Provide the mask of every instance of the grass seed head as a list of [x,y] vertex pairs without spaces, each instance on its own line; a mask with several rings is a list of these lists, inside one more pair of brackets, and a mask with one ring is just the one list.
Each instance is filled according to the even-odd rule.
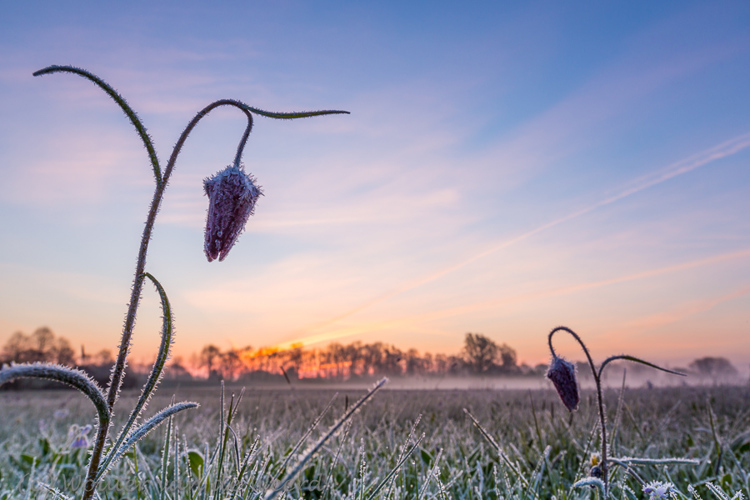
[[553,383],[562,401],[569,411],[573,411],[577,410],[580,400],[579,392],[574,365],[561,357],[554,356],[551,364],[546,375]]

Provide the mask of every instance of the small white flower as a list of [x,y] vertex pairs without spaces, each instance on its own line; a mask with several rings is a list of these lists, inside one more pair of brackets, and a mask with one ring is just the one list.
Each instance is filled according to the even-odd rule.
[[649,500],[665,500],[669,498],[667,495],[671,490],[673,488],[673,484],[669,482],[652,481],[643,488],[643,492],[650,495]]

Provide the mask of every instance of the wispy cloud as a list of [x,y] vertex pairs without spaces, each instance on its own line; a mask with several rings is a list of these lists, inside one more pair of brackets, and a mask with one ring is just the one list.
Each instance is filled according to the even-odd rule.
[[[467,315],[482,310],[498,310],[504,307],[526,303],[554,297],[573,294],[623,283],[652,278],[659,276],[717,264],[733,260],[750,258],[750,248],[739,251],[726,253],[705,258],[630,274],[572,285],[497,298],[463,305],[404,316],[374,323],[367,321],[360,323],[354,320],[351,326],[331,328],[332,324],[336,323],[363,310],[371,304],[366,304],[325,322],[308,326],[301,330],[309,333],[288,342],[305,344],[319,342],[323,339],[329,341],[356,334],[370,333],[373,328],[382,329],[386,328],[417,329],[430,328],[425,325],[433,321],[451,317]],[[722,302],[744,295],[750,291],[747,286],[739,291],[706,301],[702,300],[673,312],[655,315],[626,324],[627,328],[647,328],[684,318],[687,315],[707,310]]]
[[698,314],[709,311],[719,305],[750,294],[750,286],[746,286],[722,295],[703,299],[696,299],[687,301],[669,311],[665,311],[641,317],[622,323],[612,330],[614,332],[620,332],[624,331],[645,333],[656,328],[671,324],[680,322]]
[[322,324],[329,325],[360,312],[375,305],[386,301],[394,297],[427,284],[459,270],[472,263],[523,241],[537,234],[580,217],[593,211],[616,202],[622,199],[681,175],[685,174],[719,159],[733,155],[747,148],[750,144],[750,132],[715,146],[672,164],[662,169],[657,170],[646,176],[636,179],[621,189],[614,195],[546,223],[512,238],[495,243],[476,253],[469,258],[417,279],[404,282],[399,286],[339,315]]

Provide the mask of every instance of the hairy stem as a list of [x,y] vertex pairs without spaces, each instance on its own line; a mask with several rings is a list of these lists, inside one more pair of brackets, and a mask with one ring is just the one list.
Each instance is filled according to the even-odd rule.
[[601,462],[602,480],[604,484],[604,495],[607,499],[608,491],[607,441],[606,416],[602,393],[600,377],[600,371],[597,370],[592,358],[585,344],[579,336],[573,331],[566,327],[561,326],[552,330],[548,337],[548,342],[552,355],[556,356],[552,343],[552,338],[555,333],[559,331],[564,331],[570,334],[581,346],[586,356],[593,375],[597,391],[597,400],[598,404],[601,438],[601,446],[600,450],[601,456]]
[[[81,371],[62,366],[41,363],[26,365],[16,365],[0,370],[0,385],[18,378],[39,378],[57,381],[74,387],[88,396],[97,409],[99,420],[97,435],[97,441],[105,442],[108,433],[111,417],[111,412],[98,385],[90,379],[90,377]],[[93,495],[95,486],[94,478],[98,469],[101,456],[101,448],[97,454],[96,448],[91,457],[84,492],[84,498],[89,498]]]
[[[125,99],[108,84],[95,75],[81,68],[53,65],[35,72],[34,76],[63,72],[76,74],[91,81],[104,91],[119,105],[136,129],[147,150],[153,168],[156,186],[143,232],[139,249],[134,280],[117,358],[111,374],[106,403],[100,411],[100,426],[92,453],[83,496],[83,500],[88,500],[93,497],[96,486],[101,458],[107,438],[109,427],[109,419],[120,391],[125,369],[138,307],[145,277],[151,278],[159,289],[159,284],[149,275],[144,274],[148,247],[155,221],[164,193],[178,156],[189,134],[198,122],[212,110],[223,105],[231,105],[241,110],[248,119],[248,124],[238,146],[234,161],[238,166],[253,124],[252,112],[269,118],[292,119],[330,114],[349,113],[345,111],[321,111],[290,113],[275,113],[253,108],[239,101],[226,99],[213,102],[198,113],[190,122],[181,135],[175,146],[163,175],[158,160],[152,141],[142,123]],[[106,410],[107,418],[107,426],[101,423],[101,410]],[[141,396],[145,403],[149,394],[145,393]],[[154,386],[147,385],[146,391],[150,392]],[[120,453],[120,449],[113,449],[114,454]],[[111,455],[112,461],[116,460],[117,456]],[[123,439],[127,434],[127,428],[123,433]],[[165,298],[161,288],[159,293]],[[155,379],[158,381],[159,369]],[[131,438],[138,438],[134,433]]]
[[128,104],[125,99],[108,84],[95,75],[83,69],[71,66],[66,66],[52,65],[32,73],[34,77],[59,72],[66,72],[73,73],[88,79],[105,91],[121,108],[128,117],[136,129],[147,150],[152,166],[157,184],[161,183],[161,174],[158,159],[152,141],[145,128],[136,114]]

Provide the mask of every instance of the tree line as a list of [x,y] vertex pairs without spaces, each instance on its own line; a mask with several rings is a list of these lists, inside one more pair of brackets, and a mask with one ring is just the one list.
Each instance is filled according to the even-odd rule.
[[332,343],[322,348],[305,349],[301,345],[284,350],[264,348],[254,350],[251,346],[223,351],[214,345],[206,345],[192,360],[192,365],[207,377],[234,380],[263,373],[280,374],[287,378],[321,378],[342,380],[376,376],[457,375],[512,375],[527,374],[535,370],[525,365],[518,365],[516,351],[506,344],[498,344],[482,334],[466,333],[463,351],[453,355],[439,353],[421,352],[414,348],[403,350],[393,345],[380,342],[369,343],[355,342],[348,344]]
[[[462,350],[455,354],[421,352],[413,348],[405,350],[384,342],[364,343],[358,341],[348,344],[332,343],[320,348],[306,348],[295,346],[289,349],[260,348],[255,350],[250,346],[222,350],[211,343],[187,359],[177,356],[169,363],[165,376],[169,379],[188,381],[198,379],[237,381],[312,379],[346,380],[382,376],[504,376],[543,375],[548,367],[545,363],[533,366],[519,364],[516,351],[505,343],[500,344],[482,334],[466,332]],[[78,355],[67,339],[57,336],[47,327],[41,327],[31,334],[15,332],[0,351],[0,364],[15,362],[50,362],[80,367],[102,384],[106,384],[114,361],[111,351],[105,350],[88,354],[82,346]],[[737,379],[738,371],[725,357],[705,357],[694,360],[685,370],[699,376],[717,381]],[[151,368],[132,365],[125,386],[136,386],[139,374]],[[587,377],[587,369],[578,369],[582,377]]]

